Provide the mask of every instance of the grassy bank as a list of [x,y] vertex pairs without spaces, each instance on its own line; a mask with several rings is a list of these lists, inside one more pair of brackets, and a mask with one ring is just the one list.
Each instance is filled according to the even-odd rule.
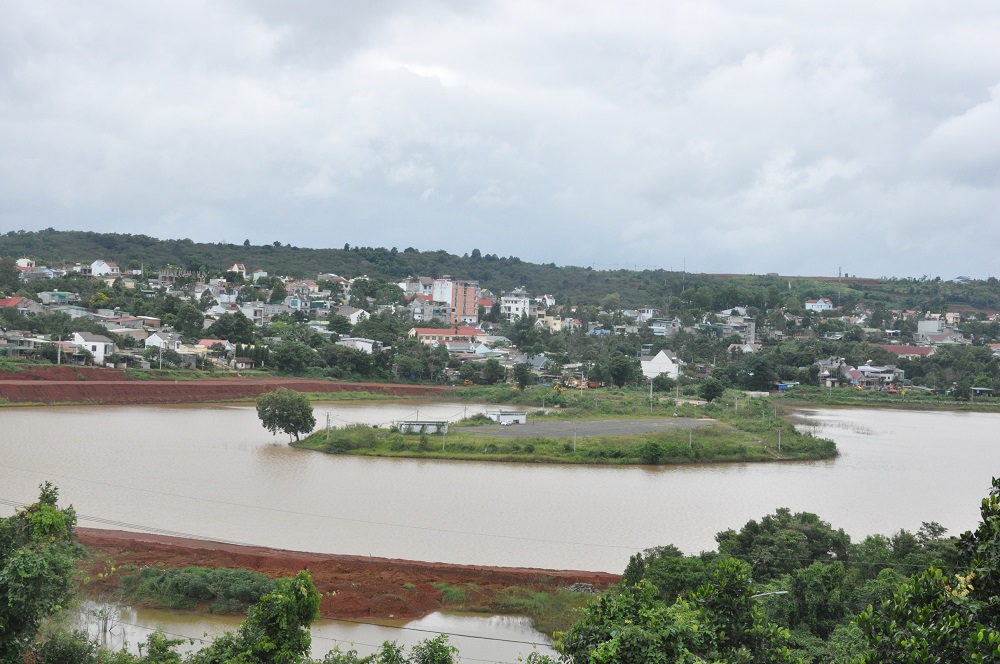
[[951,410],[977,412],[1000,412],[1000,397],[975,397],[969,400],[964,400],[941,394],[933,394],[915,390],[903,390],[897,394],[875,391],[863,391],[852,388],[825,388],[810,386],[798,386],[773,397],[777,402],[795,406],[883,408],[918,410]]
[[450,427],[447,434],[405,434],[393,428],[375,428],[360,424],[316,432],[293,446],[327,453],[372,456],[543,463],[628,464],[656,465],[665,464],[799,460],[831,458],[837,454],[834,442],[797,431],[784,419],[778,406],[767,398],[747,399],[735,391],[708,405],[680,404],[675,410],[673,401],[643,399],[634,393],[608,391],[568,394],[529,390],[519,395],[525,406],[553,398],[558,400],[555,408],[529,416],[536,422],[554,421],[599,423],[609,419],[677,418],[688,418],[690,422],[674,421],[677,426],[638,434],[574,436],[572,426],[564,428],[564,435],[532,436],[531,429],[515,427],[503,433],[519,435],[514,438],[496,436],[497,425],[479,416]]

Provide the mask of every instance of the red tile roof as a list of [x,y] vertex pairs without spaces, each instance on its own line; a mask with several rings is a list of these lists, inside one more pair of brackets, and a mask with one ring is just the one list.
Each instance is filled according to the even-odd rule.
[[877,347],[890,352],[900,355],[913,355],[926,356],[932,354],[934,349],[931,347],[908,345],[878,344]]
[[23,297],[16,296],[3,299],[0,299],[0,307],[11,308],[15,308],[27,299]]

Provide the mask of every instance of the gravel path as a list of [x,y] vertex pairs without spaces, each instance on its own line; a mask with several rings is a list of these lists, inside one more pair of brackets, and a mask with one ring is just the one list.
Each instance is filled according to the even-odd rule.
[[532,422],[529,414],[529,423],[524,425],[515,424],[508,426],[493,425],[470,428],[468,430],[480,434],[513,439],[571,437],[575,434],[579,438],[606,436],[633,435],[675,429],[689,429],[713,424],[715,420],[707,419],[677,418],[658,418]]

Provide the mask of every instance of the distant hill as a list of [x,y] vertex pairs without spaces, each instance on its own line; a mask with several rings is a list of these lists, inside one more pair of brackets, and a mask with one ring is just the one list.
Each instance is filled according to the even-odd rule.
[[349,278],[363,274],[397,282],[409,276],[451,277],[474,280],[496,293],[522,286],[535,295],[551,293],[560,304],[598,304],[608,295],[619,294],[621,305],[628,308],[648,306],[670,309],[715,310],[741,305],[768,307],[794,299],[828,297],[836,303],[848,306],[864,301],[893,308],[941,309],[948,304],[1000,310],[1000,283],[995,279],[962,283],[933,280],[881,280],[857,278],[687,274],[660,270],[596,270],[586,267],[528,263],[516,257],[502,257],[476,250],[463,257],[443,251],[422,251],[412,248],[345,247],[340,249],[315,249],[276,244],[252,245],[194,242],[190,240],[162,240],[144,235],[46,230],[34,232],[12,231],[0,236],[0,257],[28,257],[48,266],[91,262],[99,258],[116,261],[122,268],[143,266],[149,270],[171,265],[219,273],[238,261],[251,270],[260,268],[270,273],[311,279],[322,272],[333,272]]

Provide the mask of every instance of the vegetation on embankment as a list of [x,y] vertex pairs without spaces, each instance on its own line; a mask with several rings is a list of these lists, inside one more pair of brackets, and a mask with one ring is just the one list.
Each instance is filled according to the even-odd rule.
[[[542,388],[530,388],[520,397],[523,403],[531,403],[552,397],[561,405],[568,402],[575,404],[530,415],[534,421],[578,421],[578,426],[563,428],[560,435],[534,436],[530,426],[516,425],[502,430],[481,415],[451,427],[446,434],[403,433],[394,427],[385,429],[359,425],[318,431],[293,446],[332,454],[545,463],[620,464],[664,464],[823,459],[837,456],[835,443],[798,431],[784,420],[775,404],[768,398],[748,399],[738,392],[730,392],[714,402],[701,405],[682,403],[675,409],[673,400],[644,400],[635,393],[607,390],[591,393],[558,393]],[[671,418],[675,415],[688,420],[669,421],[667,427],[640,433],[602,435],[602,423],[613,417],[641,420],[650,417]]]
[[968,399],[960,399],[950,395],[903,388],[897,393],[882,391],[860,390],[848,387],[836,388],[826,388],[800,385],[772,397],[778,403],[783,403],[795,407],[804,407],[809,406],[828,407],[887,408],[906,410],[949,410],[979,412],[1000,412],[1000,397],[972,397]]
[[241,569],[197,567],[175,568],[145,567],[137,570],[123,569],[120,584],[126,598],[133,604],[188,610],[202,606],[212,613],[242,613],[264,595],[273,591],[275,587],[274,580],[253,570]]
[[206,543],[167,539],[158,543],[117,539],[118,535],[88,529],[84,538],[86,557],[78,565],[77,590],[80,595],[101,602],[119,602],[136,606],[187,610],[204,613],[244,614],[249,605],[274,589],[276,579],[290,577],[296,570],[307,566],[322,597],[321,613],[327,617],[346,618],[415,619],[437,610],[527,616],[538,629],[548,634],[568,629],[578,619],[578,610],[597,594],[618,581],[618,574],[497,568],[305,553],[229,546],[227,551],[196,547]]

